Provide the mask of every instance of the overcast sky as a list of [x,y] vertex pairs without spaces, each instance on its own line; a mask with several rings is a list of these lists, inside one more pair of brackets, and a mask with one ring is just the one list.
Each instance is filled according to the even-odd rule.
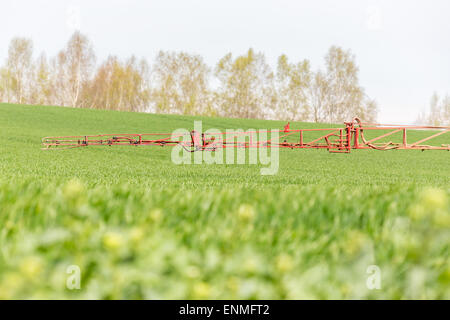
[[262,0],[249,1],[239,0],[171,0],[149,1],[111,0],[0,0],[0,63],[5,61],[10,39],[15,36],[32,37],[36,52],[43,51],[52,56],[64,46],[72,32],[78,28],[93,41],[98,58],[102,59],[111,53],[124,58],[132,54],[152,60],[158,50],[181,50],[202,55],[207,63],[212,66],[226,53],[242,54],[250,47],[265,54],[269,63],[274,67],[278,56],[284,52],[293,61],[309,58],[314,69],[322,67],[324,54],[331,45],[339,45],[354,52],[360,71],[360,82],[369,96],[376,99],[380,107],[379,121],[391,123],[412,123],[421,110],[428,107],[431,95],[435,91],[442,95],[450,92],[450,0],[387,1],[377,0],[319,0],[314,1]]

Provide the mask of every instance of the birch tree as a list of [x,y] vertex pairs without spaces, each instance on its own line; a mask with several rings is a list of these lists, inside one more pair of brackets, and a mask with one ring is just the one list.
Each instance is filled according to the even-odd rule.
[[325,111],[328,104],[329,92],[329,88],[327,80],[325,75],[319,70],[313,76],[309,89],[309,99],[311,107],[311,120],[314,122],[321,122],[325,120]]
[[9,71],[7,67],[1,67],[0,70],[0,101],[3,102],[10,102],[11,98],[10,97],[10,81],[11,77]]
[[30,103],[43,105],[44,104],[53,104],[53,100],[52,97],[53,93],[52,82],[52,75],[48,61],[45,54],[43,52],[38,58],[35,63],[35,67],[33,69],[32,83],[31,90]]
[[295,64],[289,62],[286,55],[281,55],[278,59],[276,79],[277,89],[277,118],[285,120],[308,120],[310,111],[310,108],[308,98],[308,90],[310,86],[311,78],[310,65],[308,60],[304,60]]
[[443,124],[443,125],[450,126],[450,96],[448,95],[447,94],[443,100],[442,105]]
[[92,108],[129,111],[144,111],[148,108],[150,101],[150,90],[148,82],[148,76],[149,68],[145,60],[138,61],[134,56],[122,63],[116,56],[110,56],[98,69],[90,87],[84,91],[85,100],[85,104]]
[[361,106],[363,98],[363,92],[358,82],[358,74],[359,70],[356,65],[354,56],[349,51],[345,51],[341,48],[332,45],[325,58],[327,74],[328,90],[329,97],[325,109],[325,121],[330,122],[341,122],[349,119],[356,115],[359,107]]
[[210,115],[213,113],[211,108],[209,84],[210,69],[204,62],[202,57],[197,55],[193,55],[183,52],[168,52],[160,51],[154,62],[152,73],[152,81],[153,85],[152,98],[153,106],[156,112],[174,113],[183,114],[205,114]]
[[3,73],[3,76],[6,77],[5,83],[6,83],[8,94],[8,102],[23,103],[27,102],[26,100],[28,92],[28,86],[32,72],[31,70],[32,66],[32,61],[33,45],[31,39],[21,38],[13,38],[10,43],[8,54],[6,69]]
[[215,99],[220,113],[224,116],[246,118],[264,118],[269,111],[274,108],[275,97],[273,84],[274,76],[269,66],[266,62],[263,54],[254,52],[253,49],[249,49],[246,54],[233,58],[231,53],[224,56],[218,63],[215,70],[215,74],[220,83]]
[[450,96],[448,95],[441,99],[437,93],[435,92],[432,96],[430,100],[429,111],[419,114],[418,120],[416,122],[418,123],[431,125],[436,126],[450,126]]
[[77,31],[76,31],[70,39],[65,49],[61,51],[58,57],[58,62],[60,70],[58,75],[62,91],[68,96],[63,98],[71,107],[79,107],[80,98],[82,91],[91,78],[95,64],[95,55],[91,44],[87,37]]

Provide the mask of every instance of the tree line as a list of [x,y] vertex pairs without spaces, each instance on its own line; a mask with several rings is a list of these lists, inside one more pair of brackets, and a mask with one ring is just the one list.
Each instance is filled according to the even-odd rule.
[[441,98],[435,91],[431,98],[430,105],[428,111],[420,113],[418,118],[416,122],[419,124],[424,124],[436,126],[450,126],[450,97],[448,94]]
[[331,46],[326,54],[324,69],[312,70],[309,60],[291,62],[285,54],[278,58],[276,70],[272,70],[263,54],[250,49],[244,55],[236,56],[228,53],[218,61],[214,68],[210,68],[201,56],[184,52],[172,52],[160,51],[151,65],[144,59],[133,57],[123,60],[113,55],[98,64],[91,41],[79,32],[74,32],[66,46],[56,56],[48,58],[44,52],[34,59],[32,40],[24,38],[15,38],[11,40],[6,61],[0,69],[0,101],[12,103],[69,106],[79,108],[91,108],[116,110],[234,117],[324,122],[342,122],[358,116],[366,121],[376,121],[377,103],[367,96],[359,83],[358,70],[353,53],[336,46]]

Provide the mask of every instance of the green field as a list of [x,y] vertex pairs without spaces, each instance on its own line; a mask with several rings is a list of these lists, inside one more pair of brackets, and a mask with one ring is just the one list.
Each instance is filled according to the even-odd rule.
[[[354,150],[349,154],[331,154],[324,150],[281,150],[279,172],[271,176],[260,176],[260,165],[176,165],[171,162],[171,147],[91,147],[66,150],[41,150],[41,138],[45,136],[121,133],[169,132],[178,128],[192,129],[194,120],[203,120],[203,128],[281,129],[285,122],[148,114],[53,107],[0,105],[0,298],[46,298],[205,299],[394,298],[450,298],[450,151],[396,151]],[[70,290],[66,287],[67,267],[75,264],[81,268],[81,290]],[[369,265],[377,265],[381,271],[381,289],[370,291],[366,285]],[[291,123],[291,128],[330,127],[323,124]],[[448,136],[435,139],[439,143],[449,143]],[[424,134],[412,132],[411,140]]]

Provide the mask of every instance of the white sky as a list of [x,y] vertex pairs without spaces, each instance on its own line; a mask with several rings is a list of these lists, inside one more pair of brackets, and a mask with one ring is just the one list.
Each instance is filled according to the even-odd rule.
[[351,49],[360,68],[360,82],[368,94],[379,102],[380,110],[379,121],[390,123],[412,123],[421,110],[428,107],[431,95],[435,91],[442,95],[450,92],[450,0],[387,1],[379,0],[311,0],[307,1],[281,0],[161,0],[157,1],[103,0],[0,0],[0,63],[5,60],[10,39],[16,35],[33,38],[36,52],[45,51],[49,55],[53,55],[65,45],[74,28],[78,28],[92,40],[99,60],[110,54],[126,57],[132,54],[146,58],[151,62],[158,50],[180,50],[201,54],[211,67],[226,53],[242,54],[250,47],[265,53],[269,63],[274,67],[278,56],[284,52],[293,61],[309,58],[314,68],[322,67],[324,54],[332,44]]

